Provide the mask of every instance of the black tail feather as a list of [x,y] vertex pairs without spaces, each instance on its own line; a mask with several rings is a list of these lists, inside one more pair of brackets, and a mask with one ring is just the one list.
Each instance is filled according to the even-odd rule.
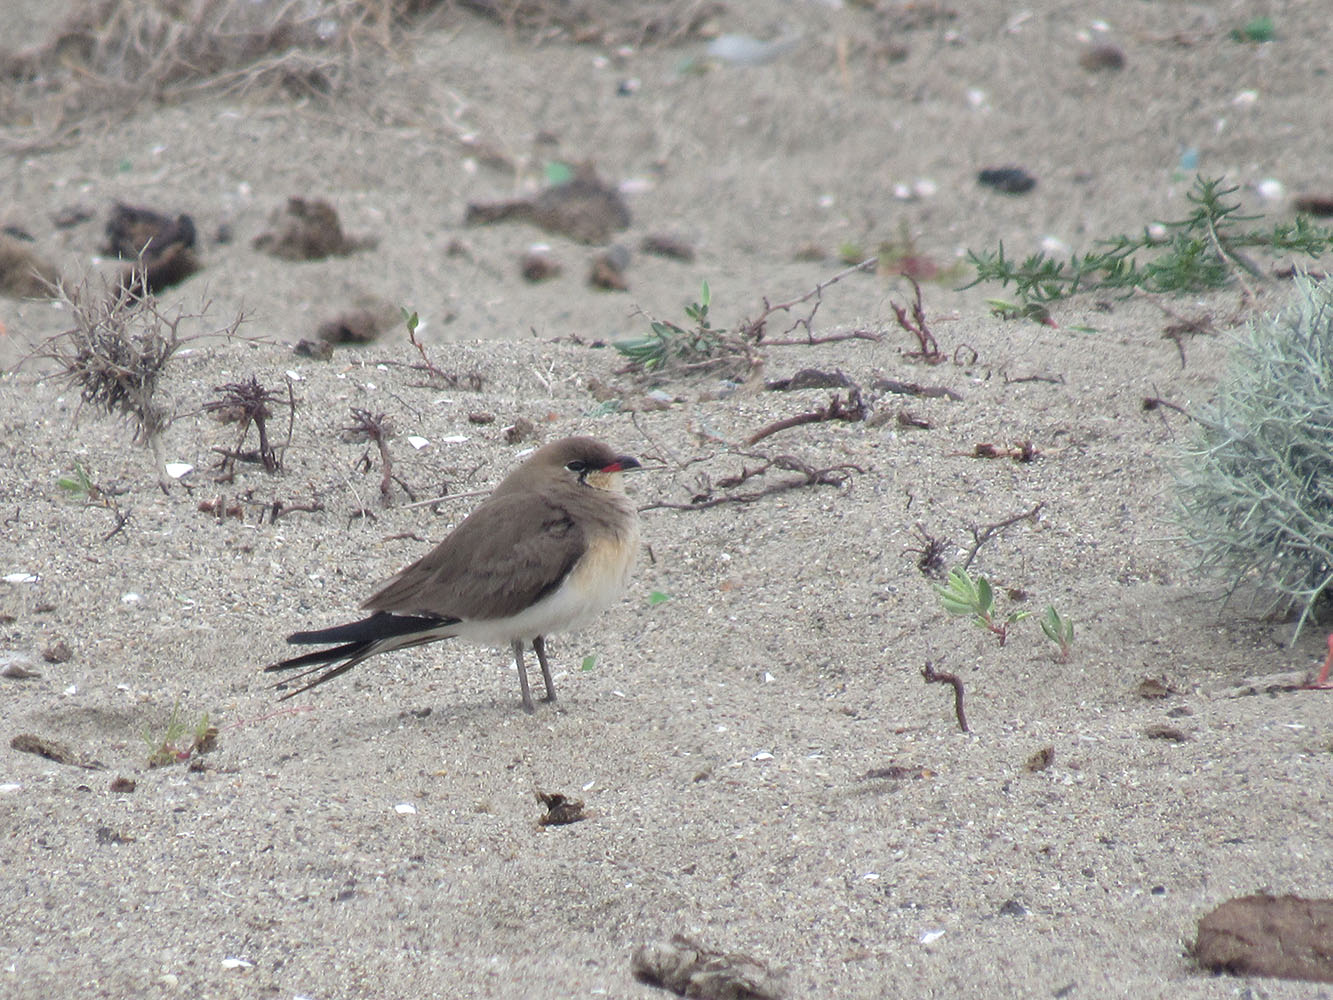
[[305,667],[300,672],[275,684],[274,688],[284,688],[314,674],[314,678],[299,687],[282,695],[278,700],[285,700],[310,690],[346,672],[364,660],[378,653],[415,646],[449,637],[448,627],[457,623],[456,619],[394,615],[386,612],[380,612],[360,621],[326,629],[295,633],[287,638],[292,644],[339,643],[330,647],[282,660],[264,667],[264,672],[283,671]]
[[356,643],[372,642],[420,630],[454,623],[458,620],[432,617],[396,615],[388,612],[378,612],[362,620],[324,629],[300,632],[288,636],[287,641],[293,644]]

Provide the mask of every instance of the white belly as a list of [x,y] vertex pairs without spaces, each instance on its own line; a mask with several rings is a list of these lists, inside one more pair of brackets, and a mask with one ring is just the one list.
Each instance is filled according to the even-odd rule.
[[634,531],[631,536],[619,541],[607,540],[593,545],[578,566],[558,588],[522,612],[508,618],[462,622],[453,628],[457,635],[484,644],[505,646],[516,640],[530,642],[538,636],[576,631],[588,624],[623,594],[639,548],[638,532]]

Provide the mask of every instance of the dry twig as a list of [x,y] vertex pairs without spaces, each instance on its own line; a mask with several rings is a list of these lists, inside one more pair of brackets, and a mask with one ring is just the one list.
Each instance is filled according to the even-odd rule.
[[797,472],[800,476],[784,479],[755,491],[715,496],[710,486],[694,496],[688,504],[660,501],[643,506],[640,510],[664,509],[681,510],[701,510],[727,503],[754,503],[768,496],[805,486],[824,485],[839,488],[850,482],[853,473],[861,474],[865,471],[857,465],[846,463],[823,468],[816,468],[791,456],[783,455],[772,457],[758,455],[753,457],[761,459],[765,464],[754,470],[743,468],[739,475],[718,481],[718,486],[726,489],[733,488],[754,477],[764,475],[771,469]]
[[766,341],[771,345],[813,344],[843,339],[879,339],[878,335],[871,334],[867,331],[856,331],[851,334],[818,339],[814,337],[811,324],[822,301],[822,291],[855,273],[874,271],[878,264],[878,257],[872,257],[839,272],[819,283],[811,290],[792,300],[776,304],[770,304],[767,297],[763,297],[763,309],[755,319],[743,322],[738,329],[742,337],[756,343],[764,341],[767,322],[775,313],[782,312],[790,314],[798,306],[814,300],[808,313],[795,319],[793,323],[783,331],[783,335],[790,334],[798,328],[804,328],[808,339],[804,341]]
[[954,691],[954,704],[956,717],[962,733],[971,732],[966,721],[964,709],[964,689],[962,681],[954,674],[935,670],[932,661],[927,661],[922,670],[922,675],[926,683],[946,683],[952,686]]
[[968,569],[981,547],[987,542],[1005,529],[1023,520],[1032,519],[1044,508],[1046,502],[1042,501],[1034,505],[1031,509],[1012,516],[1000,521],[981,527],[974,524],[970,528],[974,541],[962,565],[963,570]]
[[780,420],[765,427],[747,439],[747,445],[753,445],[765,438],[781,431],[805,424],[828,421],[860,422],[865,420],[870,414],[870,409],[863,401],[860,388],[853,385],[848,392],[845,403],[841,396],[834,396],[827,406]]
[[929,364],[938,364],[944,361],[945,357],[941,352],[937,341],[928,327],[924,310],[920,285],[913,277],[907,276],[914,290],[914,301],[912,305],[910,319],[905,308],[892,301],[890,305],[900,326],[914,337],[918,344],[918,350],[907,353],[907,357],[919,358]]
[[[387,442],[394,432],[384,413],[372,414],[367,410],[353,406],[351,410],[353,423],[343,429],[345,438],[350,441],[367,442],[375,444],[378,450],[382,467],[382,474],[380,486],[381,502],[388,505],[393,481],[392,461]],[[360,458],[357,465],[368,471],[371,466],[368,450]]]

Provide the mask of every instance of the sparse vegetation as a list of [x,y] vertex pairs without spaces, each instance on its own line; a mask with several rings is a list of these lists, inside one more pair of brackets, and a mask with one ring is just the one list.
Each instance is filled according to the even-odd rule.
[[1071,655],[1074,636],[1074,627],[1071,620],[1062,616],[1053,606],[1047,606],[1040,621],[1040,625],[1045,635],[1058,647],[1057,660],[1061,663],[1068,663]]
[[[251,376],[247,381],[214,387],[221,396],[204,404],[204,410],[235,421],[239,426],[237,445],[231,450],[221,450],[222,458],[220,481],[229,482],[233,480],[236,460],[255,461],[263,466],[266,472],[273,474],[281,468],[282,455],[290,441],[296,406],[296,402],[290,381],[287,385],[286,399],[278,392],[264,388],[255,376]],[[285,401],[289,412],[287,443],[277,448],[270,441],[267,430],[267,422],[273,415],[270,405]],[[256,428],[258,439],[258,450],[246,452],[243,447],[251,425]]]
[[1266,228],[1248,228],[1244,225],[1261,217],[1240,214],[1240,202],[1231,199],[1239,187],[1225,186],[1224,179],[1198,177],[1186,197],[1193,208],[1184,219],[1145,227],[1140,236],[1120,235],[1099,242],[1103,249],[1059,260],[1039,251],[1018,263],[1007,257],[1002,242],[996,251],[969,251],[968,258],[977,275],[966,287],[993,281],[1006,288],[1012,285],[1019,302],[1008,311],[1063,299],[1084,291],[1147,292],[1182,294],[1220,288],[1262,276],[1261,268],[1247,255],[1250,250],[1272,255],[1292,253],[1315,259],[1333,249],[1333,229],[1316,226],[1304,216]]
[[141,735],[148,749],[148,764],[149,768],[164,766],[188,760],[196,754],[207,753],[216,747],[218,729],[210,724],[208,715],[204,712],[195,722],[188,722],[180,713],[179,704],[175,704],[165,728],[160,734],[155,734],[152,726],[146,726]]
[[1187,540],[1198,554],[1201,568],[1229,577],[1228,596],[1243,587],[1272,596],[1267,610],[1299,609],[1297,634],[1333,585],[1333,393],[1333,281],[1297,278],[1295,301],[1283,312],[1255,320],[1235,346],[1228,374],[1211,405],[1191,411],[1199,431],[1184,457],[1179,483],[1179,518]]
[[[344,440],[355,443],[374,444],[379,455],[382,471],[380,487],[381,503],[389,505],[393,481],[398,481],[409,494],[409,499],[415,499],[403,483],[394,477],[392,459],[387,442],[396,434],[392,424],[385,413],[374,414],[363,408],[351,407],[353,422],[342,429]],[[368,472],[373,466],[369,446],[356,463],[361,471]]]
[[[281,469],[282,455],[290,441],[296,406],[295,394],[289,381],[285,395],[263,387],[254,375],[247,380],[214,387],[221,396],[204,404],[204,410],[237,421],[239,428],[237,444],[233,449],[220,451],[223,455],[220,481],[230,482],[234,477],[236,460],[258,461],[270,475]],[[285,401],[289,412],[287,443],[279,447],[274,446],[268,437],[267,422],[273,415],[270,405]],[[256,451],[248,452],[242,450],[251,425],[257,429],[258,447]]]
[[942,605],[949,614],[956,616],[970,616],[975,623],[997,636],[1000,647],[1005,645],[1009,627],[1030,616],[1029,612],[1013,612],[1003,619],[997,618],[993,588],[984,576],[972,577],[964,568],[956,567],[950,571],[946,584],[933,586]]
[[180,332],[185,321],[203,318],[208,306],[193,314],[178,312],[170,316],[160,310],[154,295],[139,296],[124,285],[94,293],[86,280],[74,289],[60,288],[61,299],[69,311],[73,325],[69,329],[46,340],[32,355],[55,363],[53,377],[79,389],[83,401],[110,415],[124,417],[131,425],[135,442],[147,445],[152,451],[160,483],[165,492],[169,485],[162,436],[172,420],[171,407],[157,397],[164,370],[174,355],[188,342],[207,336],[233,337],[244,317],[239,314],[228,327],[208,334],[185,336]]
[[697,301],[685,307],[687,327],[670,321],[649,319],[650,333],[643,337],[613,343],[614,348],[628,360],[628,370],[649,373],[669,370],[680,373],[690,373],[713,369],[748,368],[752,353],[751,347],[742,337],[728,330],[713,327],[710,317],[711,292],[708,282],[704,281]]

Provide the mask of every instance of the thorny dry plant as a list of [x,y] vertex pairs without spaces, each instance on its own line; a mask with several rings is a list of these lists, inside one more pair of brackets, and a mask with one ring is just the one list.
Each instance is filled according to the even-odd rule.
[[174,417],[170,406],[156,398],[161,379],[170,360],[186,343],[215,336],[231,340],[245,318],[241,312],[224,328],[201,334],[182,335],[181,326],[204,317],[210,305],[205,301],[197,312],[163,313],[155,297],[134,291],[127,282],[112,287],[104,281],[98,293],[90,289],[90,278],[71,288],[61,285],[54,290],[71,315],[72,327],[40,343],[24,361],[36,358],[53,362],[57,370],[48,377],[78,388],[83,402],[92,405],[109,415],[125,417],[132,427],[134,441],[150,447],[163,491],[169,487],[162,436]]
[[[254,461],[262,464],[266,472],[273,474],[281,468],[283,454],[291,442],[296,404],[292,382],[287,381],[286,403],[289,417],[286,442],[276,449],[268,438],[267,421],[273,416],[269,405],[284,401],[281,394],[264,388],[253,374],[247,381],[214,387],[221,396],[202,405],[205,411],[233,419],[239,424],[239,434],[236,446],[232,449],[213,449],[223,455],[218,482],[230,482],[234,480],[235,464],[238,460]],[[257,429],[258,450],[247,452],[242,450],[251,424]]]
[[[384,413],[373,414],[364,408],[351,407],[353,423],[343,428],[343,438],[348,441],[372,443],[377,447],[382,469],[380,487],[381,503],[386,506],[390,503],[392,484],[396,481],[408,495],[410,500],[415,500],[415,496],[405,483],[393,475],[392,461],[387,442],[395,434],[392,425]],[[357,461],[357,468],[367,472],[373,467],[368,448]]]
[[920,285],[913,277],[906,276],[914,289],[914,299],[909,317],[906,307],[899,306],[896,302],[890,301],[890,305],[901,328],[914,336],[917,342],[917,350],[910,352],[905,356],[919,359],[928,364],[938,364],[944,361],[945,357],[941,352],[937,341],[928,326],[924,310]]

